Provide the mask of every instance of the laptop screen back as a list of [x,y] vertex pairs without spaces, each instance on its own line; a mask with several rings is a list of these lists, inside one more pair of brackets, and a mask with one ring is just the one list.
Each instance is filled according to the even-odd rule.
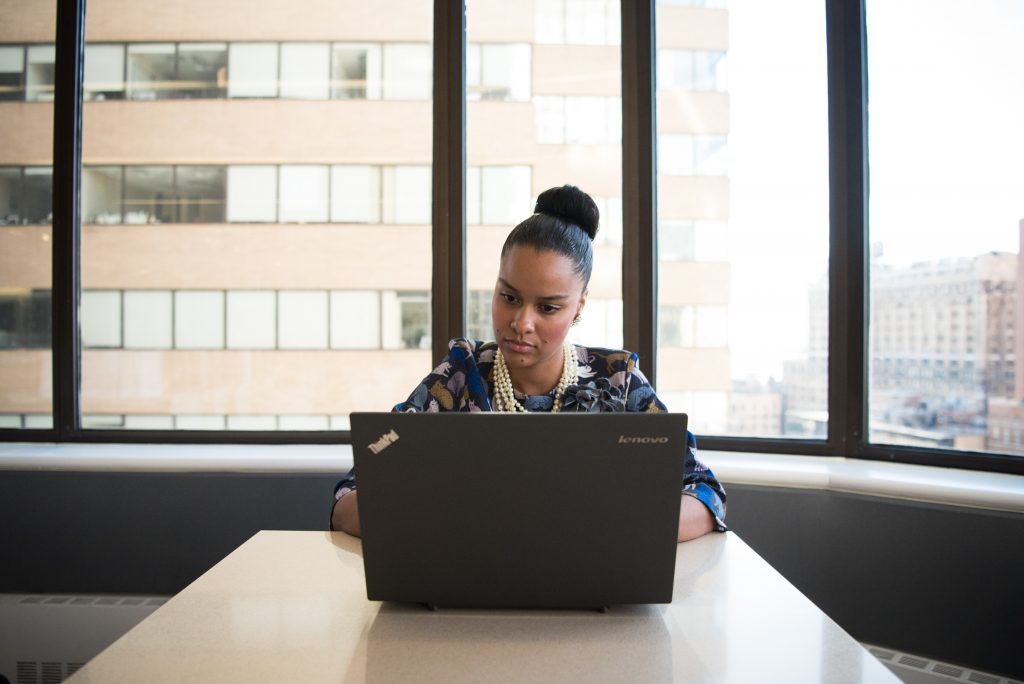
[[553,607],[592,608],[631,603],[671,602],[686,435],[685,414],[579,414],[355,413],[351,418],[368,599],[419,602],[444,607]]

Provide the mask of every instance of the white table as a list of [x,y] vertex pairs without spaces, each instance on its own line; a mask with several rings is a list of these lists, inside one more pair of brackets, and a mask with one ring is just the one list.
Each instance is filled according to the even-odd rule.
[[898,681],[885,667],[732,533],[715,534],[679,545],[673,604],[613,608],[607,613],[583,611],[450,610],[431,612],[415,606],[373,602],[366,600],[360,542],[344,533],[261,531],[82,668],[69,682],[285,682],[520,681],[855,682]]

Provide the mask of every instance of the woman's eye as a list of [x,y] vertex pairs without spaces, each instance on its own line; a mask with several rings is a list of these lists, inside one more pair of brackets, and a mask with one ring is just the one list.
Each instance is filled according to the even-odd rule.
[[502,293],[501,296],[507,303],[514,303],[516,299],[514,295],[509,294],[505,293]]
[[557,312],[561,309],[559,307],[550,305],[541,305],[541,311],[546,314],[552,314]]

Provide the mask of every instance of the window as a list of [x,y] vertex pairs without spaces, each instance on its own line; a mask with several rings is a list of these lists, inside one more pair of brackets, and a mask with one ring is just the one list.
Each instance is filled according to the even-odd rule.
[[55,49],[53,45],[30,45],[27,49],[27,64],[26,73],[27,99],[35,101],[52,101],[55,76]]
[[381,221],[381,176],[379,167],[363,165],[336,165],[331,168],[331,221],[341,223],[377,223]]
[[278,45],[271,43],[232,43],[229,47],[229,68],[228,97],[276,97],[278,93]]
[[[827,103],[823,5],[746,4],[702,11],[698,27],[692,10],[659,0],[657,11],[658,312],[658,390],[669,409],[687,411],[692,425],[705,434],[820,437],[822,422],[803,418],[826,415],[828,327],[813,322],[827,319],[828,214]],[[777,116],[761,105],[770,101],[785,108],[785,116]]]
[[376,349],[381,346],[380,325],[380,294],[372,291],[331,291],[330,296],[330,345],[332,349]]
[[175,96],[174,86],[175,76],[175,45],[171,43],[144,43],[140,44],[128,44],[127,49],[127,94],[129,99],[144,100],[167,99]]
[[[430,339],[432,3],[404,0],[402,31],[376,30],[393,22],[386,10],[371,4],[340,22],[333,3],[295,7],[304,20],[323,28],[313,37],[255,7],[247,15],[241,33],[216,2],[185,11],[143,0],[137,11],[165,17],[158,32],[140,33],[135,21],[108,0],[90,0],[85,30],[90,61],[82,149],[82,284],[90,302],[80,312],[90,351],[82,357],[81,407],[89,429],[302,430],[345,427],[349,412],[394,404],[418,380],[398,373],[361,392],[336,391],[313,379],[354,377],[368,363],[428,368]],[[1,199],[22,222],[32,184],[25,181],[27,165],[21,161],[1,182],[17,188],[17,199]]]
[[225,293],[218,291],[176,291],[174,295],[174,347],[180,349],[222,349],[225,345]]
[[324,291],[281,291],[278,296],[278,348],[283,349],[323,349],[328,347],[328,293]]
[[467,199],[467,203],[470,208],[467,214],[467,223],[495,225],[511,227],[517,224],[532,213],[534,199],[532,195],[531,170],[529,166],[516,166],[504,167],[472,167],[468,171],[467,191],[472,193]]
[[[483,90],[476,101],[467,102],[467,288],[471,293],[467,320],[470,334],[491,340],[491,293],[496,279],[501,247],[509,230],[532,215],[537,195],[551,187],[571,182],[591,194],[598,204],[601,218],[587,309],[572,335],[590,345],[609,347],[622,344],[621,263],[621,201],[614,199],[621,195],[621,58],[618,2],[553,2],[546,0],[513,9],[492,7],[491,3],[469,3],[467,17],[467,76],[470,94],[477,83]],[[505,24],[535,28],[533,45],[499,44],[494,40]],[[491,70],[495,59],[502,65],[501,70]],[[497,92],[488,86],[502,86]]]
[[121,291],[112,291],[86,290],[82,292],[80,312],[82,346],[86,348],[117,348],[122,346],[122,306]]
[[92,100],[123,99],[125,94],[125,45],[113,45],[95,44],[86,46],[85,51],[84,83],[85,99]]
[[530,46],[526,44],[469,44],[467,48],[467,100],[512,101],[527,101],[530,96]]
[[535,35],[538,43],[562,43],[588,45],[618,45],[620,41],[620,9],[618,0],[537,0],[535,18]]
[[277,168],[273,166],[229,166],[227,176],[227,221],[232,222],[275,222],[277,217]]
[[[869,438],[873,443],[941,446],[970,451],[1007,451],[988,430],[1002,415],[1007,429],[1024,427],[1024,412],[1013,409],[1024,396],[1024,388],[1013,382],[1012,360],[1024,358],[1024,349],[1005,333],[1013,329],[1018,304],[1024,199],[1018,190],[1024,183],[1020,162],[1024,141],[1018,122],[1024,114],[1024,90],[1015,67],[1024,57],[1019,38],[1021,13],[1000,2],[964,8],[952,4],[942,10],[911,0],[889,3],[867,2],[871,126],[869,130],[870,175],[870,311]],[[921,156],[939,134],[967,126],[973,131],[970,145],[946,145],[941,156]],[[933,89],[952,77],[962,81],[959,96],[950,102]],[[886,347],[883,341],[902,327],[915,343]],[[948,35],[957,34],[960,47],[954,55],[948,48]],[[903,368],[918,381],[908,384],[895,369]]]
[[172,345],[172,297],[170,291],[138,291],[128,290],[123,293],[123,329],[124,333],[123,344],[126,349],[169,349]]
[[332,46],[332,80],[331,97],[337,99],[381,99],[381,50],[379,45],[337,43]]
[[218,98],[226,96],[227,72],[227,45],[223,43],[182,43],[178,45],[177,64],[177,74],[175,96],[183,99],[202,98]]
[[24,68],[25,62],[25,50],[22,46],[0,45],[0,101],[25,99],[25,91]]
[[326,166],[299,165],[285,165],[280,168],[280,200],[279,219],[281,223],[290,222],[306,223],[311,222],[326,222],[328,215],[328,170]]
[[52,224],[52,169],[48,167],[26,167],[23,174],[21,203],[23,224]]
[[271,291],[228,291],[227,296],[227,345],[229,349],[273,349],[277,346],[276,327],[277,309],[276,294]]
[[432,203],[431,192],[431,172],[428,166],[399,166],[383,168],[384,222],[400,224],[430,224]]
[[432,90],[432,52],[429,44],[396,43],[384,45],[383,60],[384,77],[383,88],[383,97],[387,99],[400,100],[427,100],[431,98]]
[[281,74],[280,97],[299,99],[326,99],[330,92],[329,82],[331,61],[329,56],[330,48],[327,43],[283,43],[281,47]]
[[50,310],[51,304],[51,293],[47,290],[15,290],[0,293],[0,349],[49,349],[51,344]]
[[663,49],[658,51],[658,89],[666,91],[723,91],[727,89],[725,71],[726,53],[722,51],[710,51],[675,49]]

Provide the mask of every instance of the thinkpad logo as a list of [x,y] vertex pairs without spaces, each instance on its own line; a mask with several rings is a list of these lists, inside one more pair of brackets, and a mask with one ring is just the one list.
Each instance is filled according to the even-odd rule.
[[380,438],[368,445],[368,447],[373,454],[377,454],[399,439],[399,434],[392,429],[389,433],[384,434]]
[[664,436],[659,437],[641,436],[630,436],[620,435],[618,443],[623,444],[664,444],[669,442],[669,438]]

